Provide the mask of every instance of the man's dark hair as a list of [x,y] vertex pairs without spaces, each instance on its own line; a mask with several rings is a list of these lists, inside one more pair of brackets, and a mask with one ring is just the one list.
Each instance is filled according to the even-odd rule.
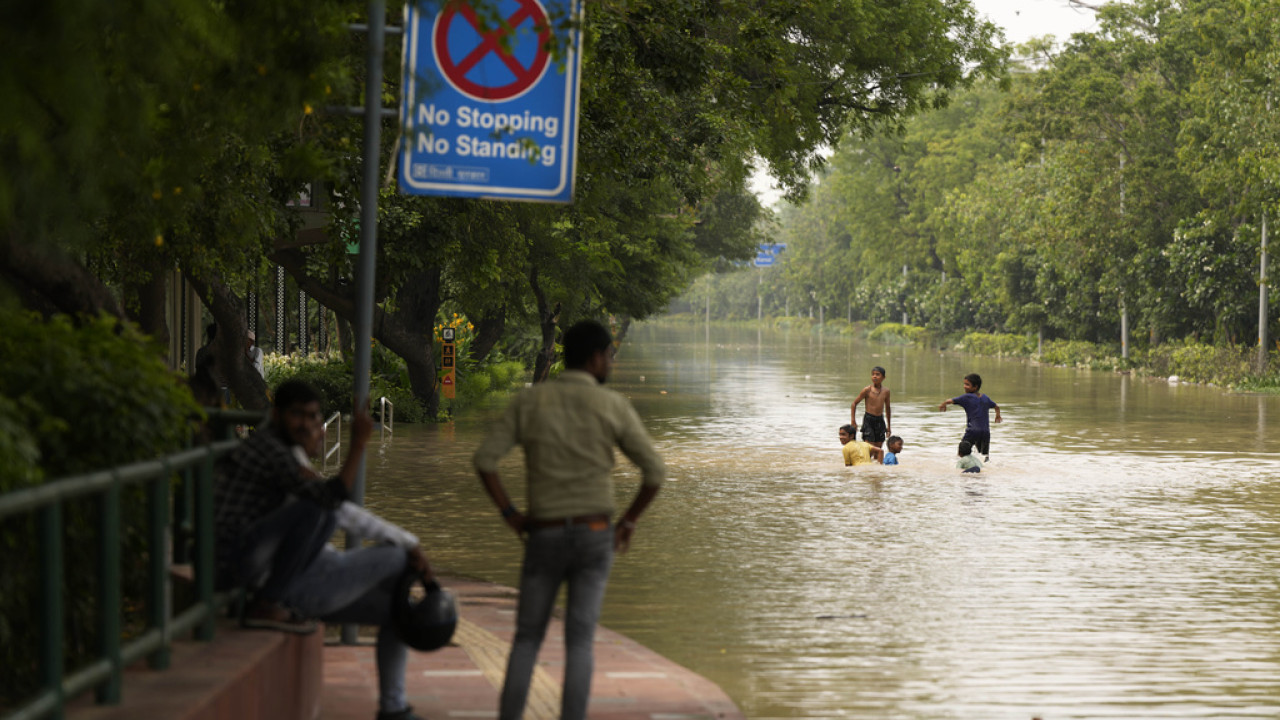
[[962,457],[971,455],[972,449],[972,442],[963,440],[959,442],[958,450],[958,454]]
[[210,323],[206,328],[207,342],[212,342],[216,338],[217,330],[217,323]]
[[964,379],[969,381],[974,386],[975,390],[980,390],[982,385],[982,379],[980,375],[976,373],[972,373],[965,376]]
[[284,411],[296,405],[302,405],[322,401],[320,394],[307,382],[300,380],[287,380],[277,387],[274,396],[274,406],[277,411]]
[[612,348],[613,339],[609,331],[601,324],[593,320],[584,320],[572,325],[563,335],[564,357],[565,368],[579,369],[585,366],[592,356],[601,351]]
[[884,368],[880,366],[875,366],[872,368],[872,372],[879,372],[883,377],[887,377],[887,374]]
[[841,425],[840,429],[850,436],[856,438],[856,434],[857,430],[855,426],[851,424]]

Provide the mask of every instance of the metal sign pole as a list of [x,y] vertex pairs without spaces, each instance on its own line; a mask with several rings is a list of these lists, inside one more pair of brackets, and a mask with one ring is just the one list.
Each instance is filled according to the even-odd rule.
[[[367,69],[364,112],[363,169],[361,201],[361,221],[357,279],[357,301],[355,322],[354,399],[356,408],[367,408],[370,386],[372,329],[377,242],[377,229],[380,147],[381,99],[385,34],[385,0],[368,0],[369,29],[367,36]],[[358,462],[355,482],[351,500],[358,505],[363,505],[365,478],[365,464],[363,456]],[[356,644],[358,627],[350,623],[342,627],[343,644]],[[347,533],[347,550],[359,548],[360,537]]]

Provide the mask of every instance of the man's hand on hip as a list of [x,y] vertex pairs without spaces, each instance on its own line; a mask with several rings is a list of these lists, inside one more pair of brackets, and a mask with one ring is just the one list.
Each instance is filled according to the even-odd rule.
[[628,551],[632,537],[636,527],[636,522],[624,519],[619,521],[615,528],[614,539],[614,549],[616,553],[623,554]]

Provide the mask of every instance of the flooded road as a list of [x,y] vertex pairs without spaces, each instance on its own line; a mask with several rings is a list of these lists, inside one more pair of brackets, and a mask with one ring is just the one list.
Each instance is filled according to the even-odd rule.
[[[617,560],[601,622],[717,682],[751,718],[1204,718],[1280,718],[1280,405],[1280,398],[1227,394],[1217,389],[816,337],[806,333],[650,325],[634,329],[619,355],[612,386],[631,397],[669,465],[670,481],[640,525],[631,553]],[[515,585],[521,550],[470,470],[469,456],[505,400],[445,426],[397,426],[394,439],[370,446],[368,505],[419,534],[433,560],[444,571]],[[875,364],[887,368],[895,432],[906,439],[900,467],[845,468],[835,434]],[[979,372],[1006,421],[993,427],[991,462],[981,475],[962,475],[953,467],[964,411],[937,412],[939,401],[959,394],[967,372]],[[504,480],[516,498],[524,497],[519,451],[503,465]],[[635,491],[639,474],[623,461],[617,482],[621,507]]]

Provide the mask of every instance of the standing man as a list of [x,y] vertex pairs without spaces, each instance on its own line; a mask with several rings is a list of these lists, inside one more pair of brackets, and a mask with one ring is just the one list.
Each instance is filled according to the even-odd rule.
[[214,344],[216,341],[218,328],[215,322],[206,326],[206,343],[196,350],[193,375],[208,374],[218,387],[221,394],[224,385],[221,374],[216,367],[216,352]]
[[[514,532],[527,537],[521,575],[516,629],[500,703],[499,720],[521,719],[537,657],[561,583],[568,583],[568,605],[564,623],[566,655],[561,719],[580,720],[586,716],[593,666],[593,639],[614,552],[626,552],[641,514],[656,495],[665,477],[665,467],[634,408],[623,395],[602,387],[612,369],[613,347],[610,331],[595,321],[582,321],[564,333],[565,370],[557,379],[525,389],[514,401],[474,455],[474,464],[485,488]],[[642,470],[642,488],[614,527],[611,520],[615,510],[612,476],[615,445]],[[527,515],[515,507],[497,475],[498,461],[516,444],[523,446],[527,477]]]
[[871,370],[871,384],[865,387],[855,399],[851,407],[851,424],[857,424],[857,408],[860,402],[867,401],[861,427],[862,440],[880,449],[886,437],[891,434],[891,416],[890,389],[881,387],[886,375],[883,367],[877,366]]
[[265,378],[264,357],[263,351],[256,344],[256,334],[253,330],[248,330],[247,335],[245,354],[257,372],[261,377]]

